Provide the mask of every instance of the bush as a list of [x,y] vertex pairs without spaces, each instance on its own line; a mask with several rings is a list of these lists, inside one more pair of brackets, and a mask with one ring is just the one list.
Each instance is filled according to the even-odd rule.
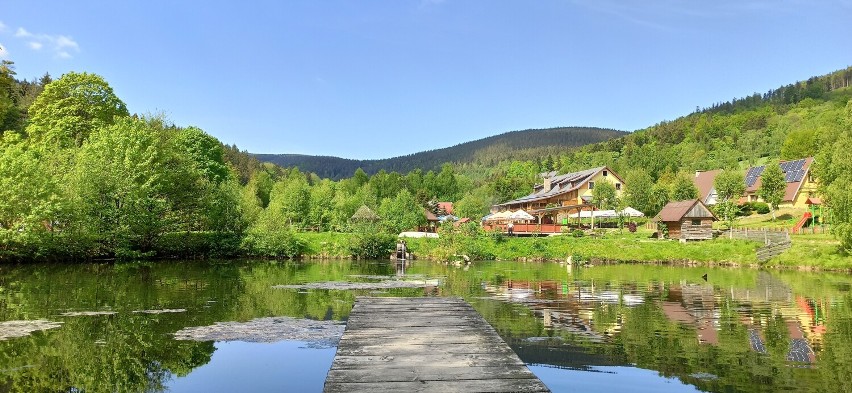
[[280,257],[295,258],[301,256],[304,252],[306,248],[306,243],[291,230],[287,230],[265,231],[254,228],[248,232],[242,242],[241,246],[245,253],[252,256],[280,258]]
[[349,250],[352,256],[361,259],[387,259],[395,249],[396,243],[396,237],[390,234],[377,232],[363,232],[355,235],[350,239]]
[[585,234],[584,230],[576,229],[572,231],[571,234],[573,237],[578,238],[583,237]]
[[163,258],[229,257],[234,256],[239,254],[242,239],[239,235],[232,233],[208,232],[172,232],[164,234],[158,238],[154,245],[154,250],[157,256]]
[[[754,210],[754,208],[751,202],[747,202],[738,206],[738,211],[736,212],[736,216],[748,216],[753,214]],[[717,207],[721,205],[722,204],[716,204]]]
[[751,202],[751,204],[754,210],[759,214],[766,214],[770,212],[770,208],[768,204],[763,202]]

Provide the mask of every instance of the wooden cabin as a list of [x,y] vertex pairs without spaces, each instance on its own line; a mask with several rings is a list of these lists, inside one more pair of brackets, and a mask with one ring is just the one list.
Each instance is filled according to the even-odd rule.
[[679,239],[683,241],[692,240],[709,240],[713,238],[712,231],[712,223],[717,220],[716,216],[712,213],[704,203],[696,199],[681,201],[669,202],[660,212],[655,218],[655,221],[662,222],[668,228],[668,236],[672,239]]

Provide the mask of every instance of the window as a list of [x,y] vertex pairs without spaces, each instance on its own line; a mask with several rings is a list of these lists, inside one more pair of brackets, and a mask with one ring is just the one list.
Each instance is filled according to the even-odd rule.
[[588,184],[588,189],[594,189],[595,184],[594,181],[590,181]]
[[603,176],[605,177],[609,174],[608,173],[605,169],[603,172]]
[[694,219],[690,221],[693,226],[700,226],[701,224],[701,220],[696,219]]
[[615,183],[615,189],[617,190],[621,190],[621,183]]

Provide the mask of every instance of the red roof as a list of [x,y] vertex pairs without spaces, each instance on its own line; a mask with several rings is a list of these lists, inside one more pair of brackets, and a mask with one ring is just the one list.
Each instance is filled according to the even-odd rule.
[[451,202],[438,202],[438,207],[443,210],[448,214],[453,214],[453,203]]
[[693,178],[693,182],[699,191],[699,195],[702,201],[706,201],[708,196],[714,187],[714,182],[717,175],[723,171],[720,168],[715,170],[705,171],[697,173],[695,177]]
[[428,222],[434,222],[439,221],[437,217],[430,211],[426,209],[424,209],[424,214]]

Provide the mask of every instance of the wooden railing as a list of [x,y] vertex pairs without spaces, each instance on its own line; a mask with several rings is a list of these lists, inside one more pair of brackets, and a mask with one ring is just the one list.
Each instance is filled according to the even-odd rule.
[[[518,233],[541,233],[545,234],[562,233],[563,227],[568,227],[560,224],[523,224],[519,223],[514,225],[513,232]],[[483,229],[490,231],[508,232],[507,225],[505,224],[495,224],[493,225],[485,225]]]

